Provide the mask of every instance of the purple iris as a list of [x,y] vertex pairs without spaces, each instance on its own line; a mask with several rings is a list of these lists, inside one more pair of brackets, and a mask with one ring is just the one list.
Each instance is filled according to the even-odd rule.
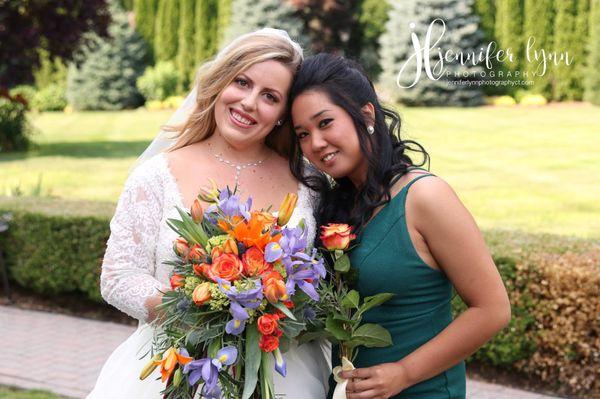
[[238,355],[238,351],[236,347],[232,346],[225,346],[218,351],[215,358],[205,358],[191,361],[184,366],[184,373],[189,374],[189,382],[190,386],[194,386],[201,378],[204,382],[202,393],[203,397],[214,399],[220,398],[221,394],[221,390],[218,384],[218,375],[223,366],[228,366],[235,363]]
[[225,293],[230,300],[230,312],[233,317],[226,325],[225,329],[227,333],[236,336],[243,332],[245,328],[246,321],[249,317],[248,313],[246,309],[255,309],[259,307],[263,298],[262,286],[259,280],[255,280],[255,287],[251,289],[243,291],[240,291],[228,281],[223,279],[217,278],[220,290]]
[[222,210],[225,215],[230,217],[237,216],[243,216],[247,221],[250,220],[250,211],[252,203],[252,199],[250,197],[245,203],[241,203],[239,197],[236,195],[232,195],[228,187],[227,189],[221,191],[218,204],[218,208]]

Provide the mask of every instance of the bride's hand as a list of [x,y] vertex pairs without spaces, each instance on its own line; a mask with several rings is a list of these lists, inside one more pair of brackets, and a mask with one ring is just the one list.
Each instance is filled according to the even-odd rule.
[[148,318],[145,322],[149,323],[153,321],[158,317],[159,318],[161,314],[157,307],[162,304],[163,293],[159,292],[158,294],[150,297],[146,300],[145,305],[148,311]]
[[347,399],[386,399],[398,394],[408,387],[405,368],[401,363],[385,363],[371,367],[365,368],[359,368],[354,370],[341,372],[341,377],[349,380],[346,390]]

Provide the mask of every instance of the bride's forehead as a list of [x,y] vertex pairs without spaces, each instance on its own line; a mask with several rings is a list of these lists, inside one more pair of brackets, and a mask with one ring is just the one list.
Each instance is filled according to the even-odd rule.
[[291,81],[293,76],[289,68],[279,61],[271,60],[254,64],[239,73],[246,76],[255,82],[265,86],[272,85],[288,85]]

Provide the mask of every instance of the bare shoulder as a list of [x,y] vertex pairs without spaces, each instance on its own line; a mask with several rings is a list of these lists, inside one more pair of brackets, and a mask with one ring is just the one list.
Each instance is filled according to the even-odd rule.
[[198,159],[198,153],[203,151],[204,144],[200,143],[195,143],[177,149],[173,151],[167,152],[166,151],[165,155],[169,163],[172,167],[176,167],[180,165],[189,165],[190,161]]

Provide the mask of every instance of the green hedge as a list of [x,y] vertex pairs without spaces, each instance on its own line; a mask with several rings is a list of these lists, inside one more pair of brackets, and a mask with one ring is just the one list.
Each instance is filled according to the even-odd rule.
[[[552,235],[537,235],[514,231],[484,231],[484,236],[509,292],[513,315],[510,325],[476,353],[471,360],[522,373],[554,386],[557,392],[594,398],[600,384],[594,376],[598,360],[595,353],[600,353],[600,346],[594,337],[600,336],[599,314],[600,294],[597,289],[600,284],[600,245],[597,241]],[[9,231],[0,236],[0,246],[5,252],[11,278],[20,285],[38,293],[53,294],[68,292],[80,292],[100,303],[99,278],[102,258],[109,232],[108,222],[114,210],[114,204],[39,198],[14,198],[0,197],[0,215],[10,210],[13,216]],[[456,295],[453,305],[456,313],[464,310],[464,305]]]

